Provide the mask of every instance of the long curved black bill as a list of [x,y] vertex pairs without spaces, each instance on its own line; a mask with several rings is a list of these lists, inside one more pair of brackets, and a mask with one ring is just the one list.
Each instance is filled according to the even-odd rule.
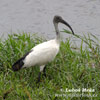
[[62,23],[69,27],[72,32],[73,36],[74,34],[74,32],[70,25],[65,21],[63,20],[60,22]]

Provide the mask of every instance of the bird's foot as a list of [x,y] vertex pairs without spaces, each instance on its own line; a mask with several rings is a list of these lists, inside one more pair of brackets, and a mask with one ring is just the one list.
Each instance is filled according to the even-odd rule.
[[41,72],[40,71],[38,75],[37,82],[35,83],[39,83],[40,81],[41,76]]

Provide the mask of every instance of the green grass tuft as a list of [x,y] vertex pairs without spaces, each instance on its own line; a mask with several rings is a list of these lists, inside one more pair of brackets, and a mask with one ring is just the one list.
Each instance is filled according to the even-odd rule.
[[[12,69],[12,64],[21,57],[34,46],[44,41],[45,40],[35,35],[31,36],[24,33],[18,35],[17,34],[11,35],[9,35],[7,39],[3,41],[0,38],[0,100],[3,100],[3,97],[7,98],[4,100],[100,100],[100,49],[99,42],[100,42],[98,38],[92,34],[89,34],[86,38],[85,34],[83,37],[78,35],[74,35],[75,38],[79,38],[81,42],[81,44],[79,48],[77,48],[73,47],[72,42],[69,38],[66,42],[61,42],[60,53],[56,56],[55,60],[47,65],[47,69],[46,71],[47,77],[42,76],[40,84],[36,84],[36,82],[39,70],[39,67],[31,67],[27,69],[20,70],[19,72],[13,72]],[[90,89],[90,88],[95,90],[95,92],[85,92],[83,96],[81,95],[83,91],[79,92],[68,92],[64,91],[68,88],[69,89],[75,88],[73,89],[78,89],[82,90],[82,88]],[[86,43],[87,47],[83,47],[83,43]],[[71,33],[66,30],[63,31],[67,33]],[[75,94],[81,96],[76,97]],[[97,97],[92,97],[95,96]]]

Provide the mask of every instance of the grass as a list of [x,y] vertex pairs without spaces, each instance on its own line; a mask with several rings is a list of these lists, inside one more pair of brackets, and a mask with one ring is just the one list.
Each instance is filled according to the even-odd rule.
[[[79,48],[78,48],[72,44],[75,44],[69,39],[68,38],[65,42],[61,42],[60,52],[59,53],[56,57],[54,61],[48,64],[47,63],[47,68],[46,72],[47,76],[46,79],[42,74],[41,79],[41,81],[38,85],[36,82],[39,70],[39,66],[33,67],[29,67],[31,68],[21,70],[18,72],[13,72],[12,69],[12,64],[21,57],[34,46],[44,41],[46,41],[45,40],[35,35],[31,36],[25,33],[17,35],[17,34],[12,35],[8,35],[8,38],[5,40],[0,39],[0,100],[100,100],[100,52],[99,39],[92,34],[89,34],[86,38],[85,34],[83,37],[78,35],[74,35],[75,38],[79,38],[81,42],[81,44]],[[80,92],[67,92],[67,89],[80,89]],[[94,92],[88,92],[90,91],[84,92],[82,90],[83,88],[90,89],[94,90]],[[71,33],[66,30],[64,30],[65,33],[69,33],[70,34]],[[83,47],[83,43],[85,43],[87,47]]]

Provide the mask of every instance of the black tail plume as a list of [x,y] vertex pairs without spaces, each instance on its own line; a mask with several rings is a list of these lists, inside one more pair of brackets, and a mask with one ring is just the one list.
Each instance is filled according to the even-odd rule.
[[20,58],[19,60],[14,63],[12,67],[13,71],[17,71],[21,69],[24,64],[23,59],[24,58]]
[[25,62],[23,62],[27,55],[33,51],[34,50],[31,50],[24,55],[24,56],[14,63],[12,67],[13,71],[17,71],[21,69],[23,67],[24,63]]

